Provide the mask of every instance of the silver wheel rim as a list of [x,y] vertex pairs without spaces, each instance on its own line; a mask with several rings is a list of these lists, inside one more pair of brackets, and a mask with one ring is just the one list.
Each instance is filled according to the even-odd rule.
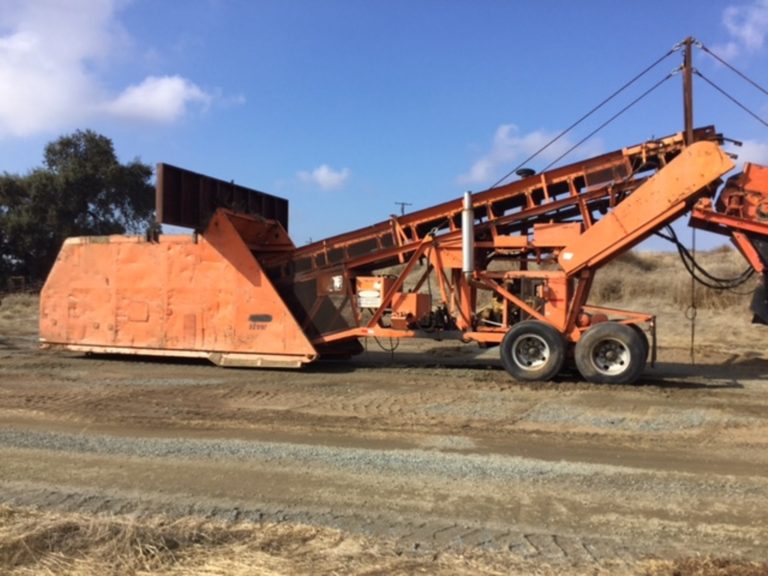
[[550,348],[545,339],[540,336],[533,334],[524,334],[515,339],[512,346],[512,358],[515,365],[524,370],[529,371],[534,371],[543,367],[549,360],[551,353]]
[[593,347],[591,355],[591,361],[595,369],[603,375],[612,376],[618,375],[624,372],[630,367],[631,361],[631,352],[625,343],[613,338],[607,338],[600,341]]

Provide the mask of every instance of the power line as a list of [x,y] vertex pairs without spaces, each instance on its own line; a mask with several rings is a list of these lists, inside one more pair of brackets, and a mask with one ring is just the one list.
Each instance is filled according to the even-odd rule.
[[768,128],[768,122],[750,109],[711,80],[695,69],[695,74],[701,78],[716,90],[735,104],[759,122]]
[[642,99],[646,97],[674,75],[674,73],[670,73],[660,80],[624,107],[579,141],[562,154],[547,165],[542,171],[546,171],[561,160],[571,152],[593,136]]
[[405,214],[405,207],[408,206],[412,206],[412,203],[406,202],[396,201],[395,204],[400,206],[401,216]]
[[503,182],[518,170],[523,167],[576,127],[634,83],[681,47],[681,44],[677,44],[662,56],[649,65],[605,99],[565,129],[539,149],[489,187],[494,188]]
[[759,84],[734,67],[703,44],[699,43],[698,46],[705,52],[732,71],[744,80],[766,95],[768,95],[768,90],[767,90]]

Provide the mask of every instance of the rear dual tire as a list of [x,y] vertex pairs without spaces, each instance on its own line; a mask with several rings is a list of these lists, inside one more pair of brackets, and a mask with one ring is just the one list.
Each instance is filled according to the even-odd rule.
[[[593,326],[584,333],[574,347],[574,359],[578,370],[584,379],[593,383],[616,384],[630,384],[637,380],[645,367],[649,350],[648,339],[639,326],[605,322]],[[518,323],[507,332],[500,345],[500,354],[503,366],[514,379],[520,381],[549,381],[562,371],[566,356],[567,343],[561,333],[549,324],[532,320]]]
[[520,381],[545,381],[551,379],[560,372],[564,364],[566,344],[562,335],[550,325],[540,321],[524,321],[514,325],[507,333],[500,344],[500,354],[503,366],[514,379]]
[[647,337],[640,327],[612,322],[605,322],[594,325],[585,332],[575,346],[574,352],[576,365],[582,376],[589,382],[609,384],[630,384],[636,381],[645,368],[649,349]]

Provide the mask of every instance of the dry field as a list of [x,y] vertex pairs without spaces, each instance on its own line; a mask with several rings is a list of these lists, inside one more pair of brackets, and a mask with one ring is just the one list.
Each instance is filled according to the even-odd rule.
[[[673,254],[631,254],[602,271],[594,287],[595,302],[659,314],[660,359],[636,385],[610,387],[587,384],[570,374],[553,383],[516,384],[503,372],[494,351],[447,343],[404,343],[392,357],[374,346],[350,363],[319,363],[301,371],[226,370],[195,362],[135,361],[38,350],[36,344],[37,298],[26,295],[6,296],[0,306],[0,574],[525,574],[768,575],[768,327],[751,325],[747,294],[698,292],[694,362],[690,355],[691,323],[684,317],[690,302],[690,280]],[[733,253],[723,249],[702,256],[703,265],[721,275],[737,274],[744,266]]]

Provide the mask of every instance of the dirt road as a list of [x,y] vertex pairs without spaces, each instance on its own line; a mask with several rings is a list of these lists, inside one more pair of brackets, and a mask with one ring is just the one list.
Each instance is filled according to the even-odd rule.
[[705,365],[689,366],[686,351],[662,350],[661,362],[635,387],[588,386],[575,377],[548,384],[520,385],[510,380],[490,350],[476,357],[472,349],[443,343],[416,350],[404,346],[393,355],[371,350],[350,363],[322,363],[301,371],[225,370],[202,363],[127,361],[37,350],[33,330],[0,337],[0,500],[7,505],[92,513],[198,515],[230,521],[281,522],[333,527],[352,535],[390,542],[399,553],[418,554],[484,549],[510,562],[533,562],[567,570],[656,558],[707,556],[768,561],[768,361],[709,352]]

